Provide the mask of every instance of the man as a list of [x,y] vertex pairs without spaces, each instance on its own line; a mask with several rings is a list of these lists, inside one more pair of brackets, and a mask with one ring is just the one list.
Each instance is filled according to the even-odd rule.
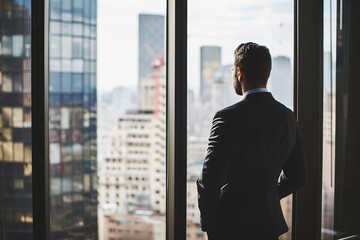
[[274,99],[266,87],[271,68],[271,56],[267,47],[249,42],[238,46],[234,53],[234,87],[237,94],[244,96],[243,100],[216,113],[212,125],[207,154],[203,166],[202,173],[197,182],[199,197],[199,207],[201,214],[201,224],[202,230],[207,232],[209,240],[243,239],[262,240],[273,240],[289,230],[283,216],[279,200],[294,192],[307,182],[305,155],[296,120],[293,112]]

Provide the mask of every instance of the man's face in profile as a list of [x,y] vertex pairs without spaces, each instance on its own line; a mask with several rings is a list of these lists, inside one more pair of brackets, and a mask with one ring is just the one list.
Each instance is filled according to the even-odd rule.
[[235,91],[238,95],[243,95],[242,90],[242,88],[239,80],[238,79],[238,69],[235,65],[234,63],[233,68],[233,84]]

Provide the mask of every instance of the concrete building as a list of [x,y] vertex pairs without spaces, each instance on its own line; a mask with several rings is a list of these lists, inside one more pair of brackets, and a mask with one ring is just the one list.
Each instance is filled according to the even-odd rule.
[[129,113],[118,119],[117,128],[113,134],[110,142],[111,146],[110,152],[104,159],[102,165],[102,170],[99,175],[99,204],[110,203],[118,205],[118,211],[125,214],[138,209],[143,209],[152,210],[161,213],[165,212],[164,200],[165,200],[164,186],[162,186],[162,180],[160,177],[164,179],[166,175],[158,176],[162,171],[157,167],[157,161],[161,160],[161,154],[155,145],[159,142],[158,137],[155,132],[155,118],[152,112],[135,112]]
[[[104,224],[103,229],[109,229],[107,217],[116,218],[126,218],[137,215],[140,211],[144,211],[156,216],[164,218],[166,211],[166,97],[165,76],[160,76],[155,80],[151,75],[141,80],[142,83],[147,83],[141,85],[140,92],[158,92],[152,96],[157,99],[148,98],[147,102],[152,110],[138,110],[130,111],[119,117],[111,135],[110,146],[108,153],[102,161],[102,169],[99,174],[99,223]],[[165,231],[165,224],[155,224],[152,228],[156,227],[157,237],[148,239],[160,239],[165,237],[165,232],[161,237],[159,232]],[[145,227],[149,227],[147,222],[142,222],[140,217],[137,222]],[[99,230],[104,235],[104,230]],[[121,227],[126,229],[127,225]],[[153,84],[158,83],[156,87]],[[139,236],[144,237],[141,233]]]

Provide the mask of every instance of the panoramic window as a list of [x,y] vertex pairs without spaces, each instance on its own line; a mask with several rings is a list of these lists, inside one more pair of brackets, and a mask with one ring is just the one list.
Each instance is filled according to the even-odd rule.
[[49,45],[49,130],[51,222],[51,239],[165,239],[166,189],[166,87],[165,64],[165,23],[166,1],[147,2],[84,0],[50,0]]
[[[294,39],[293,35],[294,29],[294,1],[272,1],[268,2],[234,1],[229,0],[217,1],[202,0],[200,1],[189,1],[188,6],[188,113],[187,131],[188,135],[187,162],[187,239],[206,239],[205,234],[201,232],[199,222],[199,212],[197,204],[196,180],[200,174],[207,149],[208,140],[212,119],[216,111],[240,101],[241,97],[236,95],[232,83],[232,70],[234,58],[233,53],[238,44],[252,41],[268,47],[272,56],[272,70],[268,84],[268,88],[275,98],[289,108],[293,109],[293,65]],[[281,201],[283,212],[290,231],[279,238],[283,240],[291,238],[292,210],[292,195]],[[203,6],[207,6],[205,12]]]

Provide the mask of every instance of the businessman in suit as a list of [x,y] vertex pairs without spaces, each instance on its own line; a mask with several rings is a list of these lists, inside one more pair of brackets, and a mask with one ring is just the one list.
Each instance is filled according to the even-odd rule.
[[243,100],[216,113],[212,124],[207,153],[205,158],[201,175],[197,182],[199,208],[201,213],[201,229],[207,232],[209,240],[235,240],[239,239],[268,240],[278,239],[280,235],[288,231],[288,227],[283,216],[280,203],[281,199],[293,193],[307,182],[307,174],[304,149],[296,119],[293,112],[274,99],[271,93],[267,91],[266,87],[271,68],[271,56],[267,47],[250,42],[238,46],[234,53],[234,76],[233,83],[236,93],[243,96]]

